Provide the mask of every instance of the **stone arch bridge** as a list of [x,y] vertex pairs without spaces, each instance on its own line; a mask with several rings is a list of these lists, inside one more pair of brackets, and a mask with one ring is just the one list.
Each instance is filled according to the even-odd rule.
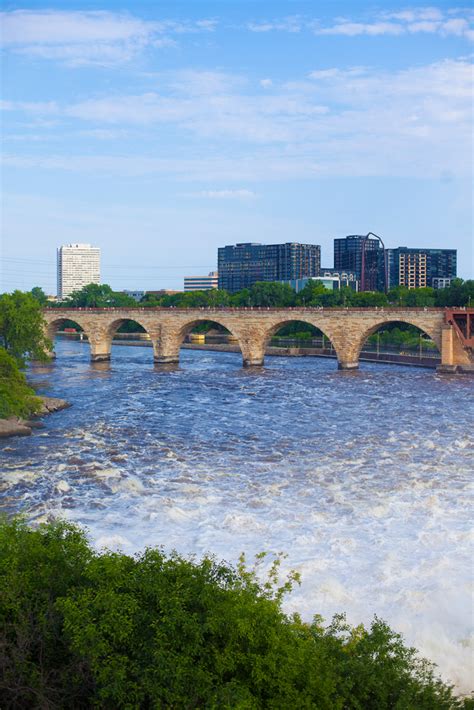
[[[205,308],[190,309],[137,307],[133,308],[45,308],[44,313],[48,337],[52,340],[67,320],[73,321],[82,328],[89,341],[92,361],[110,360],[112,340],[119,327],[129,319],[141,325],[148,334],[153,345],[155,363],[178,363],[181,343],[195,325],[203,321],[212,321],[222,325],[237,339],[242,353],[244,366],[263,365],[266,343],[286,323],[301,321],[315,326],[332,342],[340,369],[354,369],[358,367],[360,353],[366,339],[385,323],[404,322],[420,328],[435,342],[441,354],[441,369],[455,371],[458,366],[472,367],[474,363],[473,350],[474,309],[460,309],[456,311],[439,308],[376,308],[354,309],[332,308]],[[464,318],[461,328],[453,315],[457,311]]]

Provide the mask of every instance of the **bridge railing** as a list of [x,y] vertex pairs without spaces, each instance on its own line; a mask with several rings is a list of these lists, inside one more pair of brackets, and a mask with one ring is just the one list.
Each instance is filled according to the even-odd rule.
[[154,306],[150,307],[138,306],[112,307],[75,307],[71,306],[51,307],[44,307],[44,311],[50,313],[59,313],[65,311],[73,311],[91,313],[104,313],[129,311],[146,313],[159,312],[179,312],[186,313],[190,311],[216,312],[249,312],[253,311],[262,312],[278,312],[285,311],[292,312],[301,311],[308,312],[347,313],[382,313],[387,312],[391,314],[397,312],[404,313],[408,311],[417,312],[446,313],[448,307],[410,307],[390,306],[386,305],[378,307],[339,307],[305,306],[276,307],[270,306],[244,306],[240,307],[222,306],[209,306],[184,308],[172,306]]

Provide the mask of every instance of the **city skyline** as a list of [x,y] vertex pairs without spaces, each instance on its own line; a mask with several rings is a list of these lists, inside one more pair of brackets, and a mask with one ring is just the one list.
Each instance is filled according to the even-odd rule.
[[138,1],[128,13],[117,4],[49,2],[46,9],[36,2],[26,2],[3,14],[3,51],[9,62],[4,72],[3,131],[2,290],[40,286],[55,293],[55,250],[61,243],[89,242],[103,251],[102,281],[117,289],[181,288],[183,276],[214,271],[219,245],[256,241],[266,244],[293,242],[321,244],[322,266],[331,266],[333,238],[376,231],[388,247],[457,248],[459,277],[472,278],[473,268],[470,165],[472,13],[449,1],[412,8],[396,1],[376,12],[364,2],[336,2],[314,9],[314,2],[291,2],[165,3],[158,10]]

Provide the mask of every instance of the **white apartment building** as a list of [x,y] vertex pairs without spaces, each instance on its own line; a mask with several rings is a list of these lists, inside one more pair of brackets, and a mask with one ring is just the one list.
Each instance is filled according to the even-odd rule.
[[91,283],[100,283],[100,249],[89,244],[70,244],[61,246],[57,251],[57,292],[58,298],[62,299],[67,297],[72,293]]
[[185,292],[201,290],[209,290],[218,288],[218,271],[214,271],[205,276],[188,276],[184,277],[184,290]]

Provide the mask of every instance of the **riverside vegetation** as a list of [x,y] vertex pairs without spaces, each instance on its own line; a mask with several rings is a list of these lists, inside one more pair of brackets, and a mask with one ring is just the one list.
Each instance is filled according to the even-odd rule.
[[48,359],[48,351],[52,346],[44,335],[43,319],[40,302],[33,294],[17,291],[13,293],[0,295],[0,419],[15,417],[27,418],[41,409],[41,401],[27,384],[25,376],[22,370],[30,358],[44,361]]
[[258,582],[256,571],[247,569],[244,559],[235,567],[208,557],[198,562],[151,548],[133,557],[121,553],[93,551],[81,529],[65,522],[45,524],[33,530],[20,520],[0,523],[0,690],[3,708],[227,708],[316,708],[322,710],[449,710],[474,708],[474,699],[457,699],[452,688],[437,678],[433,666],[405,645],[402,638],[376,617],[369,628],[351,626],[339,615],[327,625],[318,617],[305,624],[298,615],[287,616],[282,610],[282,600],[298,580],[295,573],[279,586],[279,557],[271,565],[266,581]]

